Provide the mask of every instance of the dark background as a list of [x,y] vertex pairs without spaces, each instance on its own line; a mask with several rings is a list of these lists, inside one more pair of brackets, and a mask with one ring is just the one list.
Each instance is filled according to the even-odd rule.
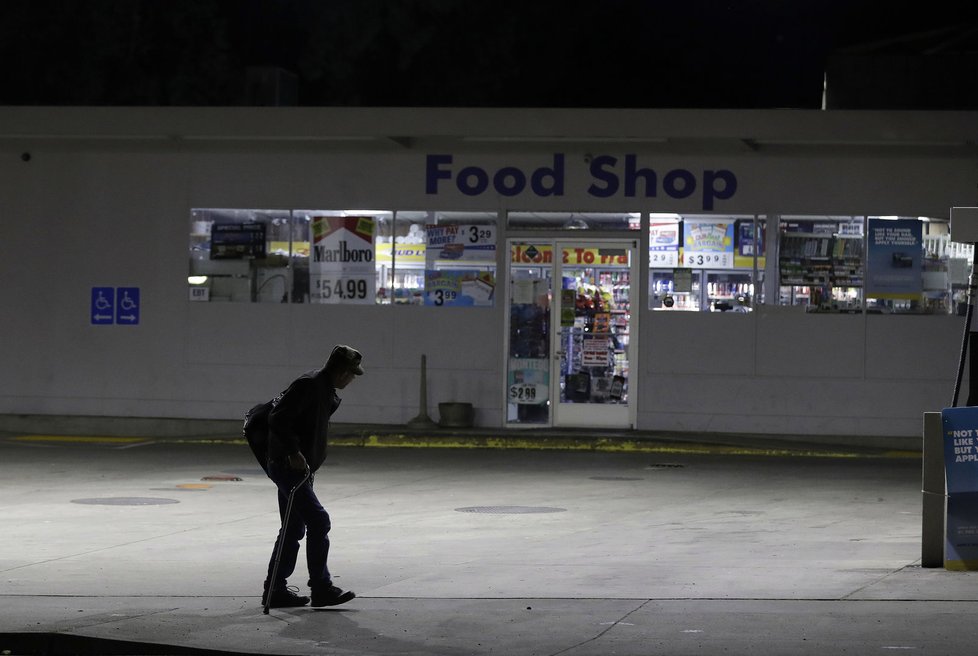
[[3,63],[0,105],[247,105],[726,108],[821,108],[826,78],[829,108],[978,109],[978,2],[869,2],[865,0],[592,1],[496,0],[6,0],[0,3],[0,59]]

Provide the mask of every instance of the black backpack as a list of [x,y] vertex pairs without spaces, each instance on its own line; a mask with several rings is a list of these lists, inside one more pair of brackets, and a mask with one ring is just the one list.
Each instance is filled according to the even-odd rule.
[[262,469],[267,472],[269,417],[271,411],[274,406],[274,401],[268,401],[255,406],[246,413],[243,428],[243,434]]

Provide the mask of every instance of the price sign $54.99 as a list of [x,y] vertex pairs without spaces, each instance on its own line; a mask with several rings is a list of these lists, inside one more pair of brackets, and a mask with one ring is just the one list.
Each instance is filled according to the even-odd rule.
[[330,277],[323,277],[313,280],[312,294],[319,302],[328,303],[353,302],[363,301],[368,298],[369,288],[368,280],[364,277],[359,278],[349,277],[334,278]]

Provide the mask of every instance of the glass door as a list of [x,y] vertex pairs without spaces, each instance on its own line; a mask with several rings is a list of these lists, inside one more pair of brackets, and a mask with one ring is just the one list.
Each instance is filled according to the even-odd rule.
[[625,428],[635,427],[636,391],[629,364],[636,361],[637,314],[632,313],[633,282],[637,280],[637,240],[511,240],[508,282],[506,407],[508,425]]
[[637,315],[631,312],[632,282],[637,280],[637,241],[576,240],[557,241],[555,250],[561,254],[556,263],[554,280],[559,282],[559,292],[553,293],[552,392],[555,401],[553,424],[559,426],[631,428],[635,425],[635,385],[630,373],[630,363],[635,362],[634,351]]
[[509,250],[507,336],[507,372],[506,393],[507,423],[511,425],[551,426],[551,394],[552,316],[552,283],[554,272],[554,241],[537,240],[533,241],[509,241]]

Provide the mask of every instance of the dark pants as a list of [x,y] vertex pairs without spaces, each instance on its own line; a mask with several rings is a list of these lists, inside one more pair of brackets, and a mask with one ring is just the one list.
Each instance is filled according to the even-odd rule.
[[[331,527],[329,515],[320,503],[313,489],[313,476],[295,492],[288,525],[281,528],[270,559],[266,581],[270,581],[280,540],[284,543],[276,581],[271,584],[273,589],[283,587],[294,571],[297,561],[300,540],[306,534],[306,551],[310,586],[328,584],[331,578],[327,565],[329,546],[328,533]],[[269,463],[268,475],[277,486],[280,519],[284,519],[290,491],[302,479],[303,474],[279,463]]]

